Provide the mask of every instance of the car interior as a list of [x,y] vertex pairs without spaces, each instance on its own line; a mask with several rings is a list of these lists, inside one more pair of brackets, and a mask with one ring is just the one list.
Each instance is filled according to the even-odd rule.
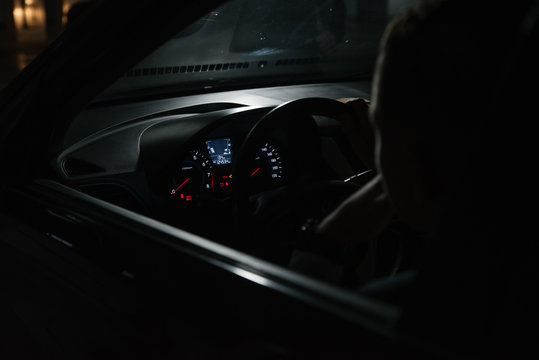
[[[372,160],[363,158],[355,152],[342,129],[341,119],[350,111],[337,99],[354,98],[370,99],[370,79],[380,37],[386,22],[398,9],[364,3],[364,9],[354,9],[354,2],[331,1],[313,9],[301,1],[277,9],[272,3],[231,1],[208,14],[174,37],[128,71],[75,117],[69,125],[62,140],[62,150],[53,160],[54,169],[64,184],[90,195],[198,235],[284,265],[289,261],[300,226],[308,218],[321,219],[374,175]],[[325,52],[311,44],[321,32],[333,34],[335,44]],[[314,16],[328,16],[323,30],[315,30],[312,22]],[[169,96],[172,87],[181,89],[182,96]],[[280,27],[269,28],[280,17]],[[251,35],[255,29],[263,34],[256,38]],[[202,41],[210,44],[205,48],[197,47]]]
[[[9,344],[0,354],[20,353],[35,358],[106,358],[111,355],[134,358],[260,358],[293,359],[370,357],[375,358],[483,358],[485,341],[527,344],[532,335],[511,334],[510,327],[533,322],[530,266],[533,249],[521,213],[511,211],[510,233],[489,238],[490,243],[465,243],[476,235],[466,233],[449,247],[432,248],[420,282],[404,292],[381,294],[358,293],[357,289],[374,277],[390,279],[419,269],[425,249],[424,239],[396,218],[380,237],[374,254],[363,247],[338,282],[289,268],[306,220],[321,220],[349,196],[377,176],[371,153],[361,153],[352,145],[344,123],[352,116],[345,102],[355,98],[371,99],[372,77],[380,39],[387,23],[414,1],[332,0],[320,1],[232,0],[191,2],[158,6],[104,1],[88,2],[70,23],[64,34],[1,94],[2,136],[2,160],[11,173],[2,180],[2,280],[6,285],[2,332]],[[481,215],[499,220],[498,208],[517,209],[529,197],[527,172],[521,181],[502,166],[529,169],[530,142],[516,140],[529,124],[515,125],[500,118],[532,119],[534,92],[525,90],[535,66],[533,47],[537,34],[538,1],[528,1],[525,12],[516,11],[519,36],[514,48],[502,50],[511,61],[498,73],[500,88],[488,113],[492,121],[485,138],[492,152],[477,168],[495,176],[480,178],[482,187],[500,196],[488,202],[492,208]],[[473,326],[484,320],[477,308],[497,314],[486,341]],[[486,305],[472,295],[486,284],[495,285]],[[147,27],[162,25],[154,33]]]

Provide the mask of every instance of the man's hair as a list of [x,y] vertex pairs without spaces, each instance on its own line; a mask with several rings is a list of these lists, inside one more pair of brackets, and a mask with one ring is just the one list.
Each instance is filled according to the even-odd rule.
[[381,43],[381,52],[383,63],[379,76],[383,89],[383,102],[378,103],[382,110],[386,134],[390,134],[395,140],[406,139],[420,162],[430,194],[437,194],[443,182],[447,182],[447,172],[450,168],[455,191],[461,185],[469,182],[469,176],[485,158],[494,157],[492,146],[494,138],[498,139],[496,146],[504,145],[503,132],[494,133],[492,129],[504,121],[496,112],[493,100],[500,90],[499,85],[511,56],[522,15],[515,5],[510,11],[496,3],[459,0],[420,0],[398,16],[388,25]]
[[393,124],[398,131],[428,131],[435,127],[440,131],[449,135],[460,134],[473,134],[480,130],[488,118],[492,99],[509,54],[515,37],[516,24],[521,18],[505,16],[503,8],[493,3],[457,0],[430,0],[419,1],[398,16],[389,24],[383,37],[381,50],[385,56],[384,77],[390,80],[389,95],[391,99],[391,108],[386,110],[392,112],[392,119],[403,121]]

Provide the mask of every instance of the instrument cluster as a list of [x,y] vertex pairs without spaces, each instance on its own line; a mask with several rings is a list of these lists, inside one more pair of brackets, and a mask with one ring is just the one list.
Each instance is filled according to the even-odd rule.
[[[234,183],[233,167],[235,158],[235,151],[237,144],[229,137],[207,138],[201,143],[187,151],[183,159],[174,173],[169,185],[168,193],[172,200],[188,203],[197,203],[206,199],[225,199],[232,194]],[[278,186],[283,183],[285,176],[285,167],[281,152],[276,144],[270,141],[266,141],[256,149],[252,156],[252,160],[249,171],[250,187],[253,193],[260,192]]]

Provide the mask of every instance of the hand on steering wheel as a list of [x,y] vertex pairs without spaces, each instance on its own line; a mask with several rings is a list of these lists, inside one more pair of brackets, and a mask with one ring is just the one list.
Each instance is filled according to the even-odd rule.
[[276,261],[287,261],[288,252],[294,247],[295,232],[307,217],[316,217],[321,219],[361,187],[355,183],[332,179],[306,179],[253,196],[249,192],[249,180],[250,170],[249,165],[252,160],[252,155],[268,135],[275,130],[292,132],[293,128],[302,130],[301,136],[318,135],[317,125],[312,117],[317,115],[335,119],[342,123],[356,116],[352,107],[336,100],[323,98],[306,98],[288,102],[273,109],[259,120],[246,137],[238,153],[234,170],[236,213],[236,222],[240,247]]

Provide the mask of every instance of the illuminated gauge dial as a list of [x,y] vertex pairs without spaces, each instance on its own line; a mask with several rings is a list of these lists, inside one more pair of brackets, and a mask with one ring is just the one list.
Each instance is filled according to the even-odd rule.
[[180,170],[177,173],[172,180],[169,193],[173,198],[188,202],[192,201],[203,192],[212,189],[214,185],[214,173],[212,165],[212,162],[206,154],[198,150],[190,150],[187,154],[181,164]]
[[277,149],[273,145],[268,142],[266,142],[263,146],[259,148],[250,170],[250,177],[252,180],[252,184],[259,190],[264,190],[264,188],[270,187],[275,184],[279,183],[283,180],[284,172],[283,164],[281,156]]

